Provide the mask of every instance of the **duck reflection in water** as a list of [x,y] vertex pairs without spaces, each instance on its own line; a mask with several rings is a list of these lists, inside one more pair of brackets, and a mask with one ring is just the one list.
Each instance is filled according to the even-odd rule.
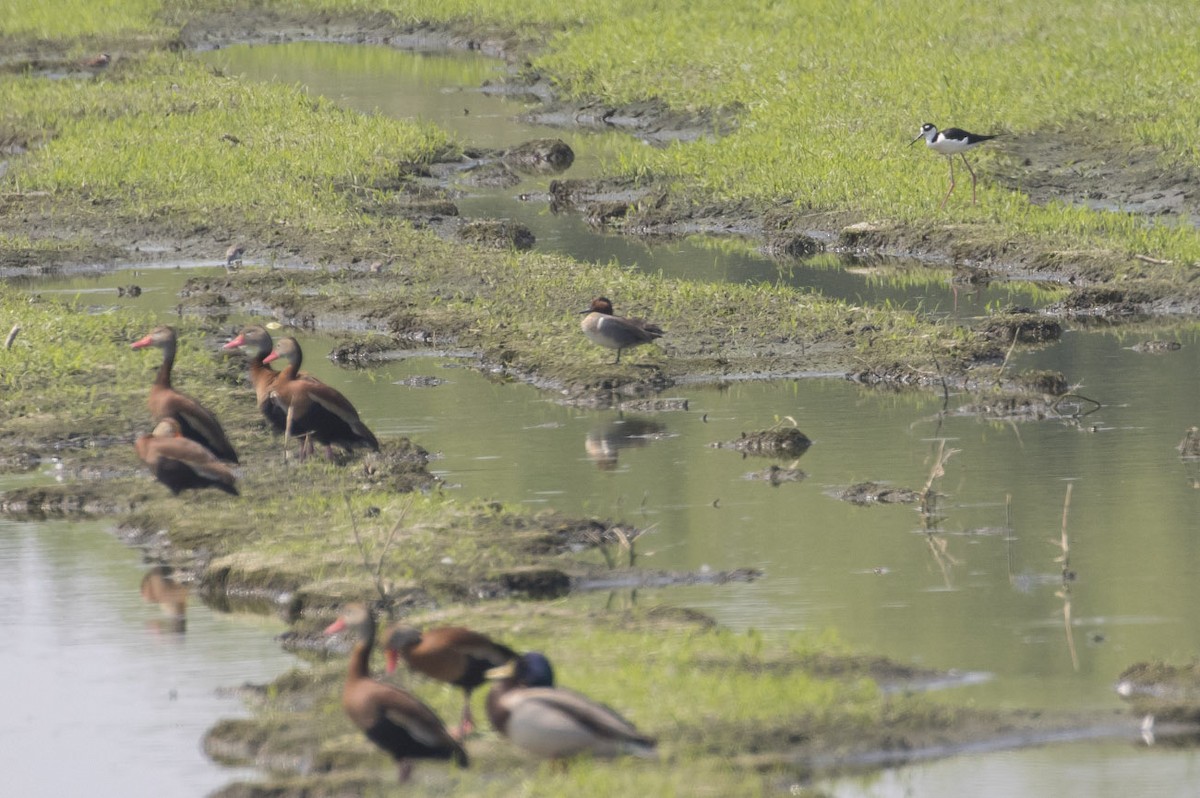
[[140,592],[144,602],[159,604],[163,617],[152,621],[150,625],[158,631],[182,635],[186,630],[186,610],[188,590],[171,576],[171,568],[161,565],[151,568],[145,575],[141,583]]
[[621,417],[604,423],[592,429],[585,438],[585,449],[588,456],[601,471],[615,470],[618,465],[618,457],[620,449],[642,447],[667,435],[667,426],[663,423],[655,420],[633,417]]

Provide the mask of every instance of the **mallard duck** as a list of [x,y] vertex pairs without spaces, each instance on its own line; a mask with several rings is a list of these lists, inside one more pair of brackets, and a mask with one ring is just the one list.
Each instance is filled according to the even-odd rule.
[[627,754],[648,758],[656,758],[656,740],[643,734],[613,710],[574,691],[554,686],[553,668],[547,658],[538,652],[529,652],[487,672],[487,678],[496,681],[487,698],[487,713],[494,727],[518,747],[540,758],[561,759],[587,753],[597,757],[611,757]]
[[400,781],[407,781],[412,771],[412,759],[450,759],[459,767],[468,767],[468,757],[460,742],[452,736],[433,710],[406,690],[371,679],[369,671],[369,661],[376,635],[376,620],[370,608],[360,603],[347,606],[337,620],[325,629],[325,634],[333,634],[349,627],[359,638],[351,653],[342,701],[344,710],[353,723],[376,745],[390,755],[397,762]]
[[464,694],[464,704],[458,733],[461,738],[474,730],[470,699],[474,689],[486,681],[486,672],[517,657],[513,650],[480,633],[461,627],[441,627],[422,631],[411,626],[396,624],[384,632],[384,647],[387,659],[387,673],[394,673],[399,659],[403,659],[410,669],[435,679],[461,687]]

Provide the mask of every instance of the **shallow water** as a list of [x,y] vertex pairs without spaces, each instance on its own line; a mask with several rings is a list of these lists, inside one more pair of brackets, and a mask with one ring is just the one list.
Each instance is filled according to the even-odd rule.
[[[927,270],[914,270],[902,259],[872,259],[862,262],[824,255],[783,266],[746,248],[701,235],[655,243],[594,230],[575,214],[551,214],[545,197],[550,181],[557,178],[589,178],[603,173],[602,164],[617,162],[625,151],[651,145],[623,132],[565,129],[525,123],[516,117],[535,107],[523,101],[482,90],[483,85],[499,83],[505,75],[503,63],[476,53],[416,54],[384,47],[300,42],[265,46],[238,45],[197,55],[205,61],[229,74],[299,85],[352,110],[433,121],[472,146],[502,149],[537,138],[560,138],[571,147],[577,158],[562,175],[531,175],[518,185],[502,189],[457,185],[465,195],[454,199],[464,217],[507,218],[525,224],[537,237],[536,249],[561,253],[585,262],[615,262],[671,277],[738,282],[779,282],[865,303],[889,303],[955,316],[979,316],[990,303],[1034,304],[1044,300],[1047,290],[1025,284],[997,283],[974,291],[949,285],[947,276],[926,278]],[[881,278],[898,269],[910,275],[906,282]]]
[[4,795],[47,796],[115,795],[150,798],[203,795],[229,781],[237,773],[208,761],[201,749],[202,736],[218,719],[245,714],[242,699],[217,692],[247,682],[266,682],[296,661],[272,639],[282,628],[280,622],[256,616],[218,615],[194,600],[188,604],[184,631],[157,606],[145,602],[138,591],[146,569],[137,552],[122,544],[100,523],[45,522],[33,524],[0,521],[0,668],[8,686],[0,715],[0,758],[4,763]]
[[[1017,355],[1010,366],[1060,369],[1103,409],[1084,417],[1012,424],[941,413],[940,395],[872,390],[837,379],[683,385],[670,393],[689,401],[688,411],[647,415],[571,408],[528,386],[494,383],[463,359],[417,356],[365,371],[344,370],[325,360],[332,339],[301,334],[308,369],[345,392],[380,437],[408,435],[440,456],[432,468],[462,494],[629,521],[649,530],[637,543],[638,564],[667,569],[762,567],[767,578],[751,584],[617,593],[617,601],[664,600],[703,609],[734,628],[834,630],[849,643],[914,664],[991,674],[961,697],[989,706],[1113,709],[1119,706],[1111,685],[1123,668],[1146,658],[1188,659],[1200,646],[1200,631],[1191,619],[1200,585],[1195,526],[1200,514],[1200,465],[1181,463],[1173,448],[1187,427],[1200,422],[1195,400],[1200,374],[1200,324],[1157,330],[1184,348],[1157,357],[1127,348],[1155,335],[1070,331],[1053,347]],[[464,139],[496,147],[548,133],[510,123],[513,103],[472,91],[443,91],[447,84],[475,85],[495,74],[495,63],[475,56],[415,56],[382,48],[289,45],[225,50],[208,55],[233,71],[303,83],[352,107],[460,120]],[[1187,791],[1200,764],[1194,751],[1140,750],[1129,744],[1087,743],[1022,752],[966,756],[830,784],[836,796],[939,796],[1015,794],[1094,795]],[[472,213],[528,213],[543,247],[675,274],[744,280],[780,278],[775,264],[688,241],[653,247],[593,233],[579,222],[512,199],[526,187],[477,195]],[[971,316],[995,301],[1039,302],[1037,291],[1000,286],[962,300],[939,282],[917,281],[899,286],[827,267],[801,265],[786,278],[847,298],[891,296],[898,303]],[[127,303],[155,309],[169,319],[184,269],[162,269],[38,282],[35,291],[73,294],[94,311]],[[856,507],[831,497],[831,491],[865,479],[921,489],[941,444],[959,450],[946,464],[941,520],[930,529],[909,506]],[[815,443],[796,464],[808,478],[776,487],[745,476],[774,462],[710,446],[791,418]],[[100,532],[106,553],[89,592],[121,594],[148,618],[156,611],[138,602],[136,556]],[[260,628],[251,632],[277,659],[256,655],[255,665],[227,664],[220,685],[276,674],[287,662]],[[39,555],[55,564],[9,599],[37,606],[39,580],[79,585],[70,557]],[[627,146],[623,138],[554,130],[582,154],[572,171],[589,172],[589,153]],[[219,657],[227,632],[203,637],[202,614],[190,619],[186,642],[196,660]],[[1064,594],[1058,546],[1067,484],[1073,485],[1067,523],[1073,580]],[[198,738],[208,719],[152,759],[198,756]],[[158,717],[130,718],[126,751],[153,733]],[[117,669],[137,673],[148,646],[132,646]],[[63,538],[40,527],[22,527],[15,540]],[[40,662],[53,662],[61,634],[48,632]],[[141,298],[118,298],[115,287],[135,283],[144,288]],[[103,688],[90,695],[124,704],[120,690]],[[411,387],[413,376],[443,380],[433,387]],[[223,702],[213,716],[237,712],[236,702]],[[117,789],[135,776],[119,767]],[[178,674],[180,663],[149,667]],[[104,576],[125,561],[123,576]]]

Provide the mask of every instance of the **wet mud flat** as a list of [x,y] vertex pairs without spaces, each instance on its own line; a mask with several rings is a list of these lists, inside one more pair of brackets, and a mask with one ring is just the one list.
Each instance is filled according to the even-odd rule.
[[[1180,280],[1169,263],[1139,253],[1047,248],[1045,243],[985,233],[966,224],[898,224],[852,212],[799,211],[788,207],[791,203],[719,202],[690,195],[678,185],[645,180],[603,177],[554,181],[547,195],[526,198],[549,203],[552,211],[578,213],[598,228],[658,240],[699,233],[749,236],[760,242],[760,251],[783,262],[825,251],[909,257],[935,265],[984,266],[999,279],[1037,280],[1068,285],[1072,294],[1047,312],[1064,317],[1194,316],[1200,313],[1200,289],[1193,280]],[[358,28],[351,20],[341,23],[347,30],[318,26],[306,18],[274,16],[241,26],[223,17],[195,21],[181,38],[191,47],[311,39],[324,41],[367,42],[420,50],[479,49],[513,65],[507,80],[484,90],[536,99],[539,107],[525,115],[530,121],[559,127],[625,131],[655,145],[718,136],[736,127],[738,107],[680,112],[653,101],[616,105],[590,100],[564,104],[556,97],[546,77],[523,67],[525,54],[539,46],[538,36],[527,40],[491,28],[398,26],[381,16]],[[1000,154],[989,177],[1005,187],[1026,193],[1034,203],[1063,203],[1153,220],[1166,216],[1192,227],[1200,217],[1200,171],[1166,162],[1164,154],[1147,147],[1131,148],[1112,137],[1105,120],[1079,120],[1068,136],[1062,129],[1026,136],[1001,136],[996,144]]]

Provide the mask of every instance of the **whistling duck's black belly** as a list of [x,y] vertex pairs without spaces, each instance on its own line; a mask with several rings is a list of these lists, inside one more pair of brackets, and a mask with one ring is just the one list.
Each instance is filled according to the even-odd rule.
[[197,490],[212,487],[233,495],[240,495],[236,487],[218,480],[209,478],[199,473],[186,464],[174,459],[164,457],[160,457],[154,471],[156,479],[171,490],[173,494],[177,495],[184,490],[193,489]]
[[412,758],[435,759],[451,759],[455,753],[455,749],[445,746],[431,746],[417,740],[403,727],[384,718],[378,721],[370,728],[365,730],[366,737],[397,760]]
[[275,433],[282,434],[286,429],[287,410],[272,399],[268,398],[259,405],[260,411]]

